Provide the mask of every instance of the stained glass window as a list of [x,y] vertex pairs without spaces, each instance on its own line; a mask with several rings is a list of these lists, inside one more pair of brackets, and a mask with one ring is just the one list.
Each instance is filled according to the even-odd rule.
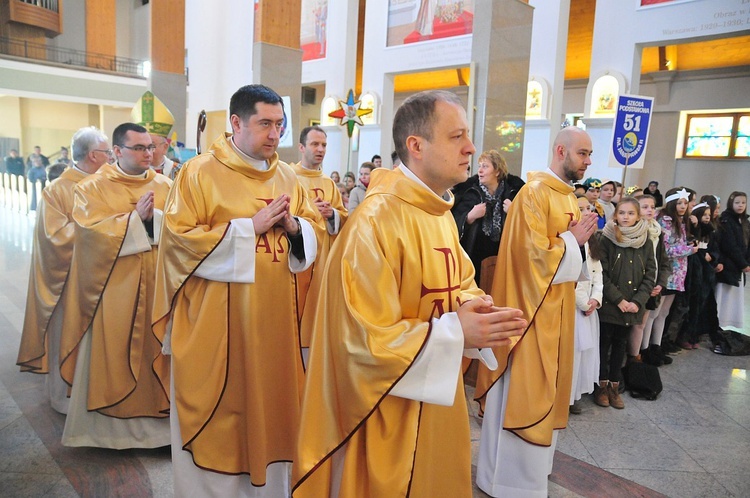
[[689,115],[688,119],[684,153],[684,157],[722,157],[726,158],[743,157],[750,157],[750,114],[740,113],[730,114]]
[[737,136],[735,148],[735,157],[750,157],[750,115],[740,116],[739,120]]

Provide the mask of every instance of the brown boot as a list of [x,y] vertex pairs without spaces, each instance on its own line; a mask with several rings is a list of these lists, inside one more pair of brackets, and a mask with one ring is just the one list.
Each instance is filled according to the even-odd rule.
[[610,382],[608,389],[608,398],[609,406],[618,409],[624,409],[624,402],[619,392],[619,382]]
[[593,395],[595,404],[604,407],[609,407],[610,405],[608,390],[609,384],[608,380],[600,380],[598,385],[596,385],[594,391]]
[[637,354],[639,355],[633,356],[628,355],[627,358],[627,364],[634,363],[643,363],[643,360],[640,354]]

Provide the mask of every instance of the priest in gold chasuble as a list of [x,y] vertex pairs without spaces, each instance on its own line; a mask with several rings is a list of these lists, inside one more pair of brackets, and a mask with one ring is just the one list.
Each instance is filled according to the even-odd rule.
[[373,171],[367,195],[334,242],[322,280],[314,324],[300,430],[293,469],[294,497],[334,497],[433,496],[471,497],[471,446],[468,415],[461,374],[463,354],[494,364],[492,350],[475,348],[503,344],[526,327],[519,310],[497,309],[475,284],[473,265],[461,247],[450,209],[454,200],[448,188],[467,179],[467,167],[474,148],[468,136],[468,124],[460,100],[450,92],[434,91],[418,93],[406,100],[394,118],[394,141],[404,165],[396,171],[381,169]]
[[166,389],[159,381],[157,373],[164,375],[169,371],[168,359],[161,354],[160,345],[150,327],[154,287],[154,274],[162,211],[172,181],[150,170],[151,139],[145,129],[133,123],[124,123],[113,131],[113,143],[118,162],[102,166],[97,173],[76,185],[73,214],[76,230],[70,285],[66,295],[61,346],[61,374],[72,385],[70,407],[63,434],[63,444],[67,446],[91,446],[117,449],[158,447],[169,444],[168,401]]
[[[299,181],[306,190],[310,199],[323,219],[327,232],[321,239],[316,260],[313,266],[304,272],[297,275],[297,287],[300,316],[301,345],[306,356],[310,343],[310,336],[314,318],[314,308],[324,268],[331,245],[347,218],[348,214],[336,184],[322,172],[322,162],[325,156],[327,141],[325,131],[317,126],[305,127],[300,134],[299,148],[303,159],[297,164],[292,164]],[[305,306],[310,302],[310,307]]]
[[176,181],[165,211],[164,230],[159,253],[154,329],[172,359],[172,393],[171,405],[173,468],[176,496],[289,496],[289,469],[297,433],[304,374],[298,331],[295,274],[310,267],[316,256],[318,241],[324,229],[293,169],[279,160],[275,151],[285,118],[281,98],[270,87],[250,85],[240,88],[230,100],[230,120],[234,133],[219,137],[205,153],[185,163]]
[[98,170],[108,159],[109,146],[107,137],[93,126],[79,129],[73,136],[71,147],[75,164],[64,171],[57,180],[50,183],[42,192],[42,198],[37,209],[37,221],[35,227],[31,266],[24,323],[17,362],[22,371],[49,374],[46,381],[51,406],[58,412],[66,414],[68,410],[68,385],[63,381],[59,371],[59,347],[63,313],[61,304],[65,301],[62,296],[68,278],[73,251],[75,223],[72,217],[74,198],[73,190],[76,184]]
[[490,496],[547,496],[547,477],[551,471],[557,430],[566,427],[572,374],[575,301],[575,284],[584,269],[581,247],[596,228],[596,216],[592,212],[581,219],[571,181],[582,178],[589,164],[592,151],[591,140],[582,129],[571,127],[562,130],[556,138],[553,151],[553,163],[547,171],[529,173],[527,184],[520,190],[509,211],[500,248],[492,292],[495,302],[521,309],[529,322],[529,328],[509,345],[493,348],[500,367],[492,372],[480,365],[475,396],[485,406],[477,474],[477,485]]

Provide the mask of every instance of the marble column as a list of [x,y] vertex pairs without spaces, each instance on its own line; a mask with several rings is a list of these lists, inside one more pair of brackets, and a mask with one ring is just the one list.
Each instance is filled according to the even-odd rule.
[[526,120],[523,155],[522,179],[528,172],[546,168],[550,164],[551,158],[552,144],[563,120],[563,103],[570,0],[548,1],[550,0],[531,0],[530,4],[534,7],[533,30],[529,70],[530,78],[539,82],[546,92],[541,101],[541,116]]
[[[472,59],[475,70],[471,77],[474,90],[474,125],[473,135],[478,154],[487,149],[498,149],[507,160],[509,172],[520,175],[527,85],[529,74],[533,8],[526,3],[518,0],[495,0],[475,3],[472,51]],[[514,136],[501,134],[514,126],[521,132]]]
[[176,119],[171,132],[176,132],[180,142],[186,143],[187,81],[185,74],[185,0],[161,0],[157,2],[151,2],[151,42],[150,53],[152,69],[148,81],[148,88],[163,102]]
[[278,151],[281,160],[288,162],[296,162],[300,159],[297,145],[300,130],[305,126],[299,112],[301,105],[302,50],[300,48],[300,30],[301,0],[282,2],[275,0],[259,0],[255,15],[255,32],[252,61],[253,67],[253,83],[265,85],[273,89],[281,96],[290,96],[291,108],[286,111],[292,122],[292,135],[290,145],[286,147],[279,146]]

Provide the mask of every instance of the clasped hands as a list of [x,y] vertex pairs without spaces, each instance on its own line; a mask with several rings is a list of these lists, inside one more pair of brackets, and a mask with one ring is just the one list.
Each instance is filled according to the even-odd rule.
[[322,216],[327,220],[331,220],[334,216],[333,209],[330,203],[324,200],[319,197],[317,197],[312,201]]
[[142,221],[149,221],[153,219],[154,209],[154,192],[152,191],[147,192],[137,201],[135,209]]
[[290,213],[290,197],[286,194],[282,194],[271,202],[265,207],[261,209],[251,218],[253,222],[255,233],[258,235],[264,234],[274,226],[279,226],[285,230],[288,234],[294,236],[299,234],[301,230],[300,225]]
[[582,213],[580,221],[573,220],[569,223],[568,230],[574,235],[579,246],[583,246],[594,232],[596,232],[597,228],[598,215],[593,212],[589,212],[585,213]]
[[520,336],[526,329],[528,323],[523,317],[522,311],[517,309],[495,306],[491,296],[482,296],[463,303],[456,312],[464,334],[464,348],[487,348],[510,345],[512,337]]

